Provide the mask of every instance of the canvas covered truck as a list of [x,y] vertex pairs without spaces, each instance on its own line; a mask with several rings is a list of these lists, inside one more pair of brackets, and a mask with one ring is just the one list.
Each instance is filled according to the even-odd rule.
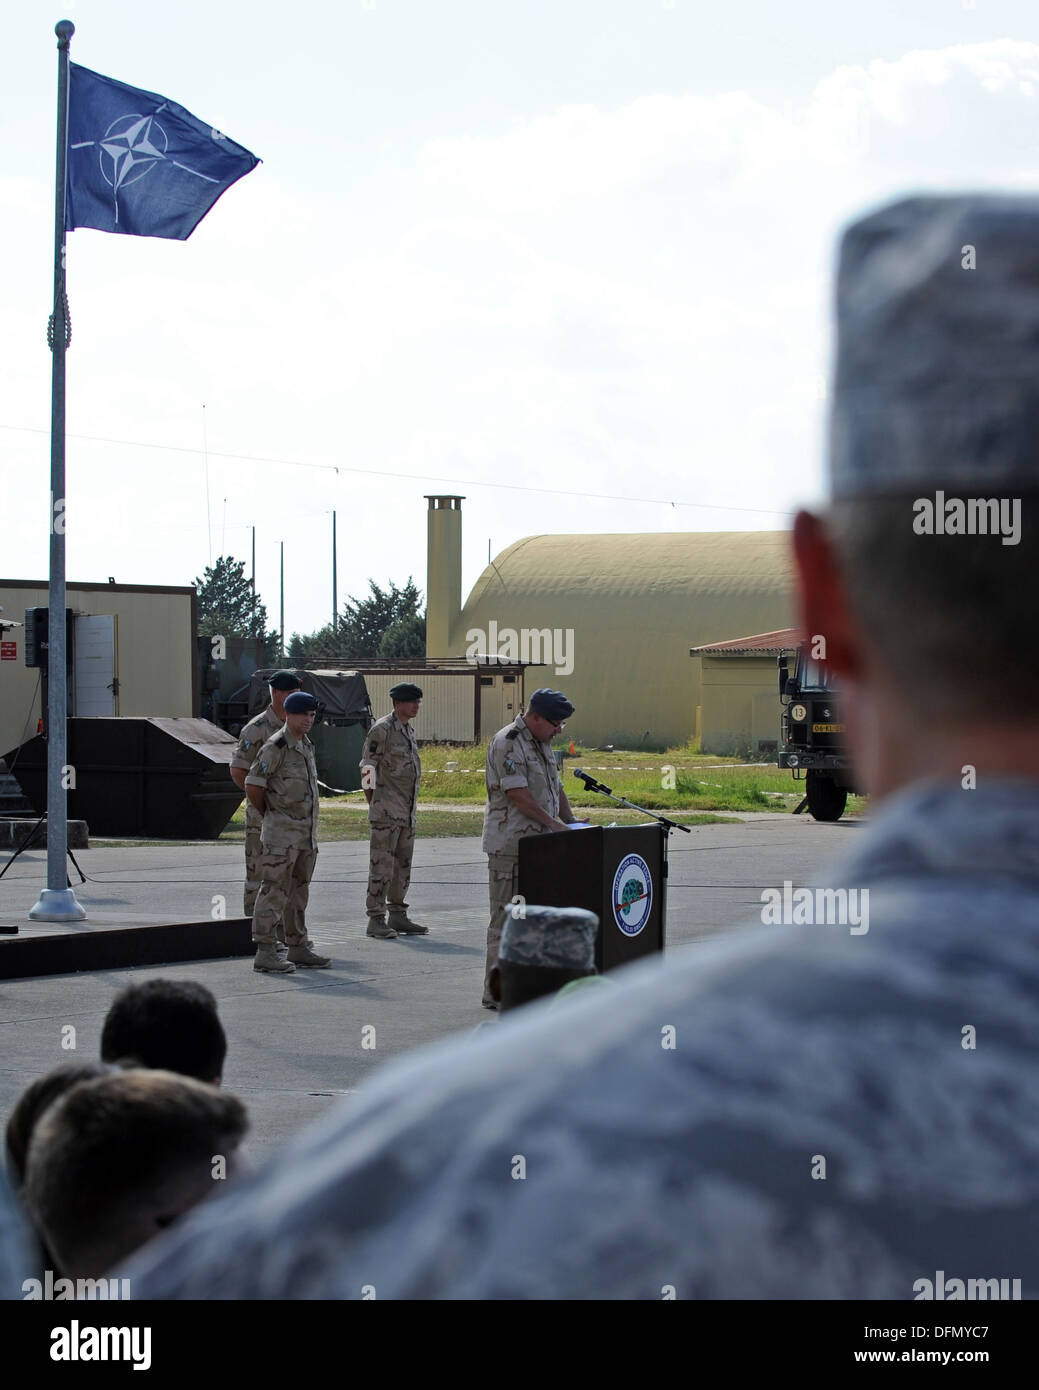
[[802,641],[797,651],[794,673],[790,674],[786,655],[778,659],[780,696],[782,701],[781,730],[778,764],[791,770],[795,780],[805,780],[805,797],[796,809],[795,814],[806,807],[817,821],[838,821],[845,811],[848,795],[856,790],[846,743],[846,728],[841,716],[840,696],[825,661],[811,655],[812,643]]
[[[364,675],[356,670],[322,670],[300,669],[298,673],[304,691],[314,696],[321,705],[309,736],[314,746],[318,775],[324,791],[338,792],[359,790],[361,784],[359,767],[365,736],[373,721],[373,714]],[[264,668],[253,673],[248,686],[248,718],[253,717],[265,708],[270,698],[268,682],[275,669]]]

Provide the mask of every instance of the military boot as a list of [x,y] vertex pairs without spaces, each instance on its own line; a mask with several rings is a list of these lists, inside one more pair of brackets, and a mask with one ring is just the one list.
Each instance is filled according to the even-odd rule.
[[253,966],[255,971],[274,973],[294,973],[296,966],[280,957],[274,945],[258,943]]
[[381,939],[396,939],[397,931],[387,925],[385,918],[370,916],[366,934],[370,937]]
[[288,960],[294,967],[298,966],[321,969],[330,967],[332,963],[331,958],[317,954],[313,949],[313,943],[308,940],[300,945],[288,947]]
[[388,921],[389,927],[399,934],[428,934],[428,927],[416,923],[410,920],[405,911],[390,911]]

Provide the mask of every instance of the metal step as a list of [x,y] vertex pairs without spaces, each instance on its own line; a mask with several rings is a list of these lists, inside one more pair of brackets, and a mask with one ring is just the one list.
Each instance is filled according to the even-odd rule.
[[32,805],[23,793],[17,780],[11,775],[4,760],[0,758],[0,816],[7,815],[24,815],[32,813]]

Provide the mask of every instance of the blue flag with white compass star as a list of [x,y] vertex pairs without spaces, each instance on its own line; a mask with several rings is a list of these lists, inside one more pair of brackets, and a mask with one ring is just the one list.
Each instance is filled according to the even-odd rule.
[[70,66],[65,229],[88,228],[128,235],[186,239],[226,189],[260,163],[256,156],[172,101],[103,76],[76,64]]

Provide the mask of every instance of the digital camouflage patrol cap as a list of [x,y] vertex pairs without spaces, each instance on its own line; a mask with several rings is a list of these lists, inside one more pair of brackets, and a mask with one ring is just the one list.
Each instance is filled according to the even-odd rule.
[[595,969],[595,945],[599,924],[598,915],[585,909],[519,905],[507,915],[502,932],[498,955],[501,964],[510,964],[584,970]]
[[835,499],[939,488],[963,491],[980,486],[994,492],[1039,485],[1039,197],[1002,195],[915,196],[892,203],[850,225],[841,239],[836,284],[836,351],[829,431],[829,466]]

